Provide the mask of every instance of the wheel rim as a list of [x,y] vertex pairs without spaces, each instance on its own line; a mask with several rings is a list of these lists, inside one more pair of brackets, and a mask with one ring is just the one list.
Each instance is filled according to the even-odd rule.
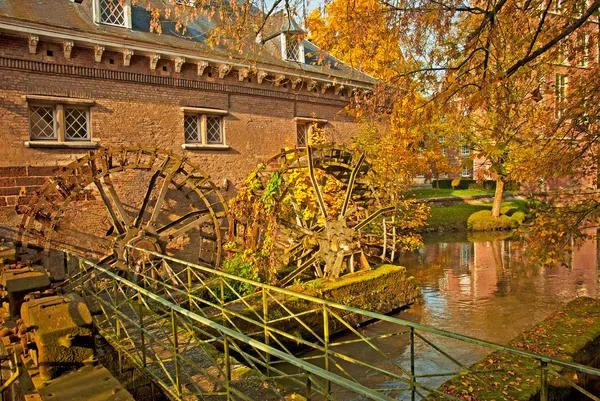
[[99,263],[123,270],[142,255],[138,252],[127,252],[128,245],[176,257],[187,261],[215,267],[221,263],[223,242],[229,223],[227,206],[220,191],[207,174],[180,156],[157,148],[143,147],[124,147],[113,149],[103,149],[89,154],[64,167],[46,182],[28,206],[19,231],[19,242],[25,247],[33,246],[44,251],[67,249],[87,257]]

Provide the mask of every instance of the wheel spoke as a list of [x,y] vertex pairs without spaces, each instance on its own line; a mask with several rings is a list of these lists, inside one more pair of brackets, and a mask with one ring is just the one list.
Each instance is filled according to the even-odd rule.
[[[161,240],[171,240],[180,236],[203,223],[211,222],[212,217],[207,209],[200,211],[194,211],[172,222],[157,230]],[[181,224],[184,223],[184,225],[176,230],[171,232],[167,232],[171,229]]]
[[328,217],[326,208],[320,188],[318,184],[314,173],[314,169],[313,150],[311,146],[307,146],[308,167],[309,171],[309,175],[318,200],[319,207],[324,218]]
[[122,224],[117,217],[117,216],[107,195],[106,194],[101,182],[97,179],[95,179],[94,182],[95,185],[98,190],[107,210],[109,213],[113,222],[115,228],[119,234],[123,234],[125,232],[124,228]]
[[170,181],[171,175],[167,175],[164,180],[161,186],[161,189],[158,196],[148,223],[149,225],[156,224],[158,216],[159,216],[165,197],[167,193]]
[[343,205],[340,212],[339,217],[345,217],[346,215],[348,206],[351,199],[354,188],[354,184],[358,173],[365,158],[365,154],[363,153],[354,167],[350,175],[349,182],[348,180],[347,188]]
[[155,184],[158,177],[159,177],[162,171],[158,170],[152,176],[149,183],[144,199],[140,208],[138,214],[133,223],[134,227],[139,228],[142,220],[143,215],[146,209]]
[[383,214],[385,214],[395,210],[395,206],[390,206],[383,208],[379,209],[375,212],[359,223],[354,227],[355,230],[359,230],[371,223],[374,219]]
[[108,175],[103,178],[104,183],[107,187],[110,195],[114,203],[121,218],[121,222],[122,220],[126,226],[131,226],[131,219],[129,214],[125,210],[121,202],[119,197],[116,192],[109,176]]

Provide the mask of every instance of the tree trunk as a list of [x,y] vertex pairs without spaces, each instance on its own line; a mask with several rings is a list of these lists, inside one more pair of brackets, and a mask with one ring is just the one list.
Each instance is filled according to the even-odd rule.
[[503,195],[504,189],[504,182],[502,178],[503,177],[498,176],[496,179],[496,186],[494,200],[492,210],[492,216],[496,218],[500,217],[500,212]]

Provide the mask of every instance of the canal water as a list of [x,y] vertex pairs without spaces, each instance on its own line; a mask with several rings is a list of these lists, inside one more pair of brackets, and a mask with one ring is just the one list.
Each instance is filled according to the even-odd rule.
[[[520,333],[530,328],[563,305],[578,296],[598,297],[600,293],[600,279],[598,242],[595,237],[587,241],[568,258],[568,267],[540,268],[530,266],[515,242],[487,237],[484,241],[472,241],[465,233],[432,235],[424,237],[424,247],[415,252],[403,255],[399,263],[407,268],[409,274],[414,276],[422,289],[423,302],[395,315],[402,319],[504,345]],[[416,342],[416,373],[422,375],[458,371],[456,364],[422,341]],[[490,353],[490,349],[462,343],[451,339],[430,335],[430,339],[459,362],[468,366]],[[362,377],[361,382],[372,388],[390,388],[388,395],[398,399],[410,399],[410,393],[391,390],[406,385],[388,377],[383,377],[374,370],[356,368],[352,376]],[[406,335],[376,342],[377,346],[395,363],[408,369],[410,358],[410,344]],[[375,366],[385,367],[391,364],[366,344],[351,344],[345,351],[357,358]],[[386,322],[378,322],[363,328],[363,335],[374,336],[398,331],[398,327]],[[451,376],[419,379],[422,383],[437,387]],[[356,400],[363,398],[339,394],[343,399]],[[595,235],[595,230],[588,233]]]

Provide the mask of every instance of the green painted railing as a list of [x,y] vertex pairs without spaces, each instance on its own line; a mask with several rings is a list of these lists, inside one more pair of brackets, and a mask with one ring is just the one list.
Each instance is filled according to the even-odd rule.
[[[345,400],[350,398],[382,400],[403,399],[417,400],[431,396],[441,399],[461,400],[460,395],[446,393],[439,388],[441,381],[456,375],[466,375],[477,387],[494,389],[488,375],[506,370],[472,370],[457,354],[466,347],[482,347],[490,351],[503,351],[529,363],[539,381],[541,401],[547,401],[552,377],[595,401],[600,399],[560,372],[565,370],[578,375],[600,378],[600,370],[582,365],[552,358],[328,301],[286,289],[260,283],[135,247],[128,247],[137,252],[137,262],[131,264],[128,279],[67,252],[68,285],[83,295],[98,312],[94,320],[100,331],[123,357],[150,376],[172,399],[183,400],[217,394],[232,399],[282,399],[295,391],[309,399]],[[433,352],[456,368],[433,373],[420,372],[419,363]],[[385,334],[368,334],[355,323],[371,320],[388,322]],[[405,358],[398,359],[397,345],[406,344]],[[368,356],[356,351],[358,346],[368,350]],[[512,399],[500,393],[497,400]],[[345,331],[344,338],[332,334]],[[242,286],[249,295],[240,294]],[[246,371],[232,356],[245,365]],[[395,352],[385,352],[393,347]]]

